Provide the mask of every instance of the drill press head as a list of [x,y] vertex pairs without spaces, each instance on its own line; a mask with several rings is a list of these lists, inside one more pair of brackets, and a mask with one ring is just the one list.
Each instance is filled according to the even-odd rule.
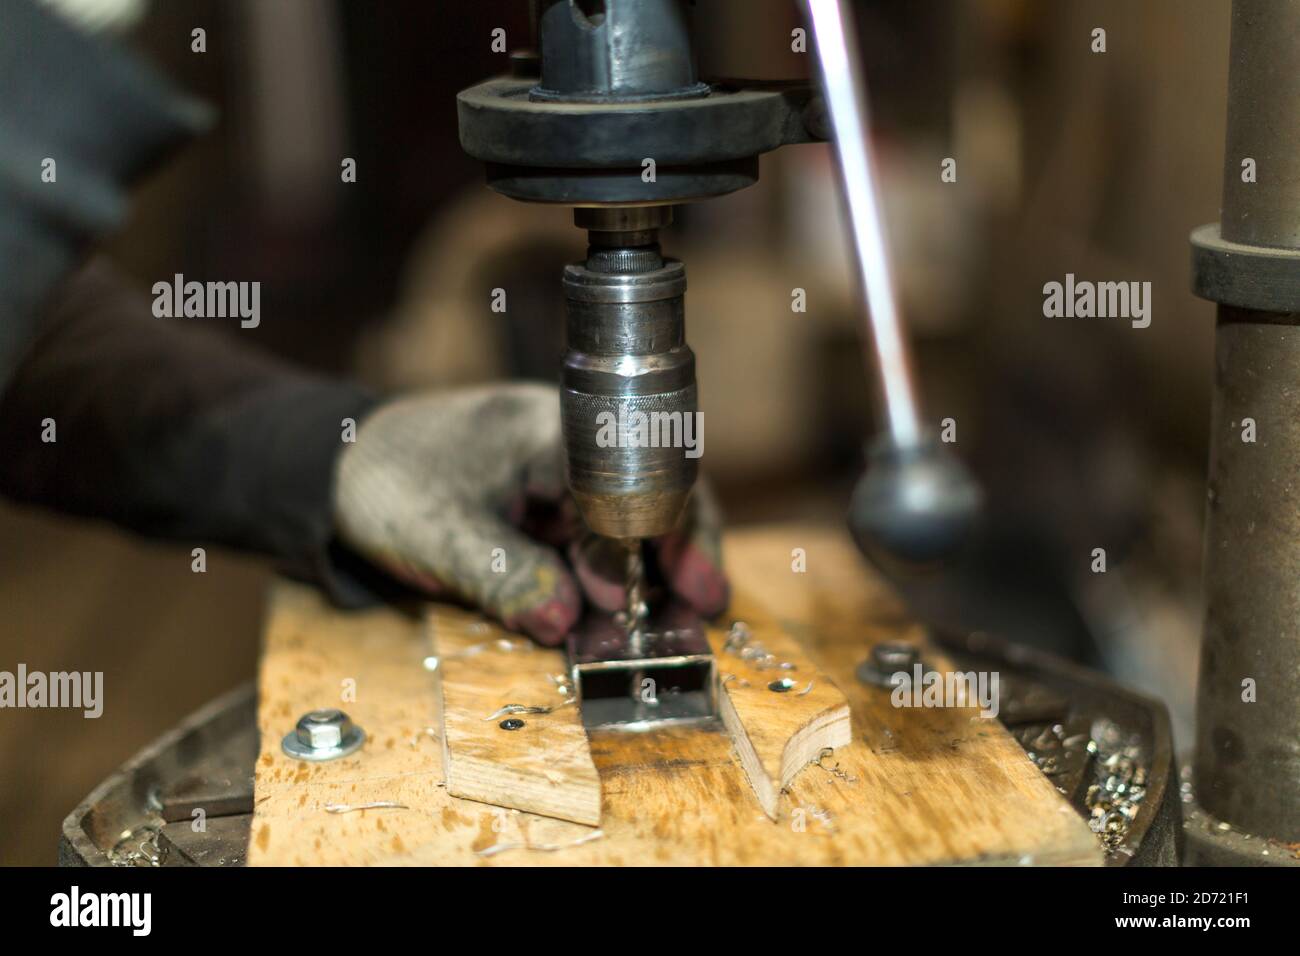
[[563,435],[570,486],[586,522],[597,534],[628,540],[660,536],[673,529],[689,497],[697,473],[698,426],[694,355],[685,343],[683,301],[686,280],[682,263],[661,256],[658,230],[670,222],[672,205],[722,195],[750,185],[758,179],[758,156],[781,145],[816,138],[804,120],[811,93],[805,85],[748,87],[701,82],[697,75],[691,41],[690,6],[685,0],[606,0],[597,6],[565,0],[542,0],[536,5],[539,56],[513,59],[514,75],[479,84],[458,95],[461,143],[468,152],[486,162],[488,183],[511,198],[575,206],[575,223],[589,232],[586,260],[568,266],[563,275],[568,341],[562,374]]
[[657,231],[671,220],[670,206],[578,208],[574,222],[590,232],[586,261],[571,264],[564,271],[568,347],[563,361],[561,403],[564,443],[570,487],[589,527],[598,534],[623,539],[655,537],[673,530],[696,479],[698,439],[695,358],[685,339],[684,307],[685,273],[682,263],[661,256]]

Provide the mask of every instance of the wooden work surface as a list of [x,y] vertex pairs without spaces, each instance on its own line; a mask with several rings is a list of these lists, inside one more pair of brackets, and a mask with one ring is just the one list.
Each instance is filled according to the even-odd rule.
[[[997,721],[982,719],[971,709],[895,709],[889,691],[860,685],[852,671],[879,640],[923,637],[840,532],[790,525],[733,530],[726,541],[726,561],[739,598],[731,616],[769,615],[802,640],[812,657],[849,698],[854,742],[792,780],[775,822],[762,811],[723,729],[676,728],[644,733],[602,731],[591,734],[591,752],[604,792],[599,829],[453,797],[443,787],[435,676],[421,665],[430,648],[418,617],[389,610],[347,614],[330,609],[308,588],[278,583],[268,613],[259,688],[261,750],[256,769],[254,818],[248,857],[249,865],[391,864],[396,865],[892,865],[966,863],[1101,864],[1097,839]],[[323,764],[302,763],[282,755],[279,742],[305,711],[334,705],[346,709],[370,736],[358,754]],[[806,554],[806,572],[791,571],[795,547]],[[348,810],[373,802],[394,802],[401,807]]]

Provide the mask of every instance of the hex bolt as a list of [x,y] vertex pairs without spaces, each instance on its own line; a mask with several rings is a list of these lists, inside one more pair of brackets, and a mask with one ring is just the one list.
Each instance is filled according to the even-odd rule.
[[332,708],[311,711],[300,718],[293,732],[285,736],[282,741],[282,748],[285,754],[296,759],[315,761],[331,760],[355,752],[365,741],[365,732],[353,723],[347,713],[337,709]]
[[902,672],[908,675],[907,680],[911,680],[914,666],[921,662],[924,670],[928,670],[921,661],[919,649],[911,643],[900,641],[886,641],[876,644],[872,649],[871,656],[859,666],[856,673],[859,680],[865,683],[887,688],[895,686],[892,679],[895,674]]
[[872,651],[873,661],[882,669],[891,667],[897,669],[909,669],[919,658],[919,650],[913,645],[898,641],[890,641],[877,644]]

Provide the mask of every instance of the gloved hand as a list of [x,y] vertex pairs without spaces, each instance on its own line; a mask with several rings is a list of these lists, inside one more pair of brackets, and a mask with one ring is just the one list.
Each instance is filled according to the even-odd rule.
[[[418,395],[393,401],[362,420],[354,443],[346,445],[337,462],[334,498],[335,520],[345,542],[395,576],[433,596],[454,595],[482,607],[510,628],[525,632],[544,644],[557,644],[579,619],[583,597],[611,612],[625,606],[624,553],[617,544],[587,531],[565,486],[557,389],[541,384],[505,384]],[[721,613],[728,601],[728,586],[721,570],[719,516],[706,487],[697,487],[678,531],[652,543],[652,549],[671,590],[705,616]]]

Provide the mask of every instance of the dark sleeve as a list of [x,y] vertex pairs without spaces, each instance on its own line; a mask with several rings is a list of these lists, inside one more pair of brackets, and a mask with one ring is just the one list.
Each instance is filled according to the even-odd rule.
[[211,110],[171,88],[158,74],[107,42],[82,33],[30,0],[0,0],[0,494],[76,514],[106,518],[145,534],[189,542],[224,544],[276,556],[290,572],[323,583],[341,603],[359,604],[383,589],[373,570],[333,541],[331,480],[345,418],[360,419],[373,402],[355,386],[308,376],[178,319],[154,319],[149,301],[100,265],[68,277],[94,240],[122,224],[131,184],[179,145],[211,124]]
[[155,318],[151,300],[99,262],[75,274],[56,294],[33,345],[0,399],[0,494],[76,514],[106,518],[144,534],[199,544],[219,543],[280,557],[291,572],[325,583],[342,603],[358,603],[362,596],[333,543],[332,486],[334,463],[343,445],[344,418],[359,421],[375,402],[355,385],[309,375],[234,342],[239,333],[224,334],[197,324],[200,320]]
[[30,341],[40,309],[59,280],[71,270],[94,239],[119,226],[126,212],[130,184],[179,144],[211,124],[211,110],[176,91],[148,67],[105,42],[79,32],[30,0],[0,0],[0,388]]

